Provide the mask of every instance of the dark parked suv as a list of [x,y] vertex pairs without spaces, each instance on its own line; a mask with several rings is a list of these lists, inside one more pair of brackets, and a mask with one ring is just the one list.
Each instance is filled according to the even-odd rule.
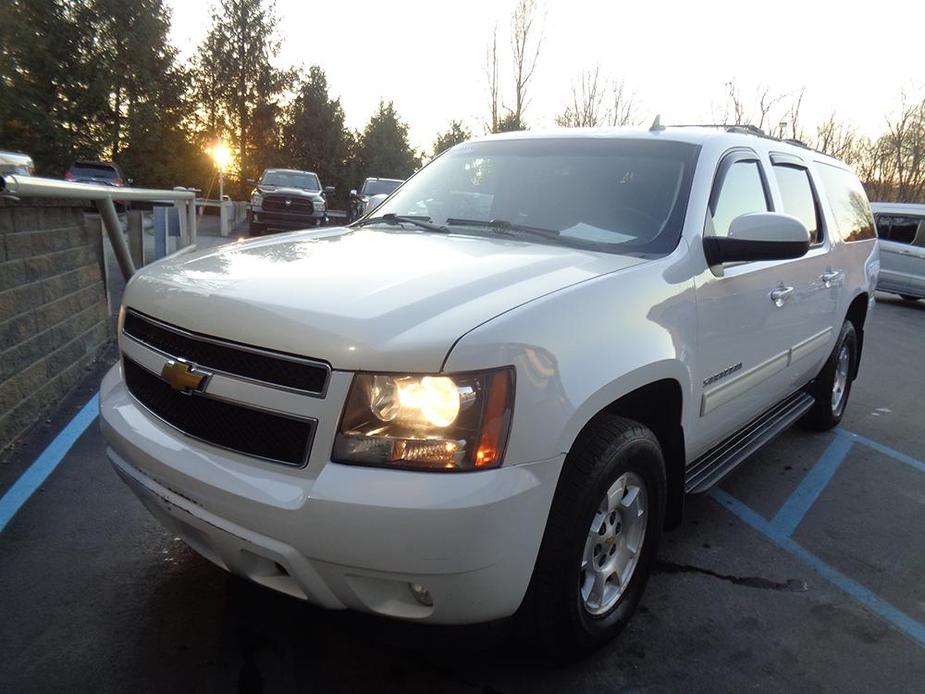
[[326,199],[336,191],[332,185],[322,188],[319,178],[314,172],[285,169],[266,169],[257,183],[251,199],[250,236],[258,236],[271,231],[303,229],[308,227],[319,226],[328,222]]
[[65,174],[63,179],[74,182],[108,185],[118,187],[123,187],[131,183],[131,180],[126,178],[124,173],[118,165],[111,162],[89,161],[79,161],[74,162]]

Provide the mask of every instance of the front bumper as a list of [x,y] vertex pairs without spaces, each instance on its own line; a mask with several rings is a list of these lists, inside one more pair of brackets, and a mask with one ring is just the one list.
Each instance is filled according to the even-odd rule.
[[[294,469],[252,459],[193,440],[150,415],[128,394],[118,364],[106,375],[101,390],[101,426],[108,444],[107,453],[117,473],[161,522],[216,565],[261,584],[328,608],[349,608],[394,617],[449,624],[484,622],[512,615],[522,601],[531,576],[563,458],[472,473],[440,474],[356,467],[320,460],[316,447],[307,468]],[[414,599],[408,583],[420,584],[432,594],[433,606],[426,606]],[[325,445],[334,437],[321,422],[314,446]],[[336,417],[326,427],[333,430]]]
[[297,230],[316,226],[324,222],[326,218],[326,210],[315,210],[311,212],[300,212],[290,213],[279,211],[266,211],[260,207],[252,208],[251,222],[265,227],[269,230]]

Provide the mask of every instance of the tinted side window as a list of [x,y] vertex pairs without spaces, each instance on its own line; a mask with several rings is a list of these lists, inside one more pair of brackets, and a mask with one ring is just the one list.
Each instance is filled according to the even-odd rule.
[[849,242],[875,239],[874,221],[864,189],[857,177],[849,171],[820,162],[818,168],[829,204],[831,208],[838,230],[842,239]]
[[773,165],[773,170],[781,193],[783,205],[782,212],[796,217],[802,221],[809,231],[814,244],[822,241],[821,226],[818,219],[817,205],[807,171],[800,167],[785,165]]
[[877,222],[878,235],[882,239],[905,244],[913,244],[915,240],[918,228],[922,218],[911,216],[885,215],[879,215]]
[[769,211],[758,163],[754,161],[738,161],[730,166],[722,183],[721,189],[711,212],[715,236],[728,236],[729,226],[733,219],[746,213]]

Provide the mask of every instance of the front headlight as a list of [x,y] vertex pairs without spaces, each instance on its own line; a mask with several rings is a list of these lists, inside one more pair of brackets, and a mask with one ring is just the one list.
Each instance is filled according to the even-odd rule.
[[333,449],[333,458],[335,462],[444,471],[460,471],[490,468],[501,465],[511,423],[514,392],[514,368],[507,367],[487,372],[441,375],[358,374],[354,377]]
[[262,196],[259,192],[252,195],[251,201],[251,205],[258,207],[262,205]]
[[324,200],[313,200],[313,204],[315,211],[323,211],[325,208],[325,204]]

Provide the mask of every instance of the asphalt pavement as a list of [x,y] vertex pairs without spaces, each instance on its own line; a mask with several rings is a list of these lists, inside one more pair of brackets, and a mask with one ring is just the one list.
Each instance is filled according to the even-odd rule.
[[[536,661],[505,628],[431,629],[349,613],[326,612],[225,574],[184,546],[155,522],[110,469],[96,424],[87,429],[51,475],[0,533],[0,692],[63,691],[349,692],[356,691],[446,692],[679,691],[923,691],[925,664],[925,436],[923,428],[925,301],[913,305],[882,294],[869,324],[862,367],[840,430],[822,435],[794,429],[743,465],[710,494],[690,498],[683,526],[664,537],[658,565],[637,615],[619,639],[582,661],[562,668]],[[6,491],[95,392],[103,365],[0,466],[0,495]]]

